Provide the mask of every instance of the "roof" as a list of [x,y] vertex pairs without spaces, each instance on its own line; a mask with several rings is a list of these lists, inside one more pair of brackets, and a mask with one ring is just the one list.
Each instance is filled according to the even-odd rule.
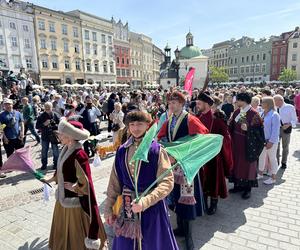
[[180,51],[179,56],[180,59],[188,59],[200,56],[202,55],[201,49],[196,46],[187,46],[183,47]]

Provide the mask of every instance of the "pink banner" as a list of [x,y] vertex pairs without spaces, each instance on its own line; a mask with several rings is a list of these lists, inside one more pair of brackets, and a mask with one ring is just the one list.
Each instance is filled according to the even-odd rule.
[[185,79],[184,90],[188,91],[190,95],[192,95],[193,83],[194,76],[195,72],[195,68],[191,68],[187,74]]

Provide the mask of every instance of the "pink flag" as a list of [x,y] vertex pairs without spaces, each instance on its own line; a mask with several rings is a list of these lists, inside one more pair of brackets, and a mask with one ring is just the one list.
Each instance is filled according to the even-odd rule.
[[195,68],[190,68],[189,72],[187,74],[185,79],[184,90],[188,91],[191,96],[192,94],[192,88],[195,71]]

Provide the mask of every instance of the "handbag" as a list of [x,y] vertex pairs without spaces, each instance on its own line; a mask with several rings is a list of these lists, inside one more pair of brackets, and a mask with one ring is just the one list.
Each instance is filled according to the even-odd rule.
[[50,129],[49,131],[48,138],[50,142],[50,143],[55,144],[59,144],[60,142],[60,141],[58,137],[57,131],[52,130]]

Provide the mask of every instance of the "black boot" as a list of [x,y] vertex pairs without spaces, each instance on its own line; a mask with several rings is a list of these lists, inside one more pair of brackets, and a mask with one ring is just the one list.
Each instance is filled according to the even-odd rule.
[[185,236],[184,231],[183,225],[183,221],[177,214],[176,218],[177,222],[177,228],[173,230],[174,235],[178,237],[183,237]]
[[186,250],[194,250],[194,245],[192,237],[192,222],[188,220],[183,220],[183,227],[185,235],[185,240]]
[[242,195],[242,198],[245,199],[249,199],[251,196],[251,187],[246,187],[245,186],[244,191]]
[[215,214],[217,210],[218,198],[211,198],[211,203],[209,209],[207,210],[207,214],[210,215],[211,215]]

